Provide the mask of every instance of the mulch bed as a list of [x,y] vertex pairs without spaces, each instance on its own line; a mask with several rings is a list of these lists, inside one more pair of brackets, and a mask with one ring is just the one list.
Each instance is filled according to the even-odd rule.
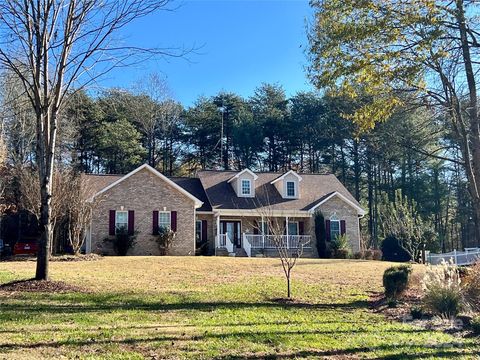
[[[68,262],[89,261],[97,261],[102,259],[103,257],[97,254],[87,254],[85,255],[81,254],[79,255],[59,255],[51,256],[50,259],[51,262]],[[37,260],[36,256],[28,256],[20,255],[18,256],[14,256],[4,257],[0,258],[0,261],[10,262],[25,261],[35,261]]]
[[413,319],[411,315],[411,309],[416,307],[421,308],[422,293],[420,289],[409,288],[399,299],[395,307],[390,307],[383,293],[372,293],[369,300],[369,306],[372,312],[382,314],[389,320],[407,323],[416,326],[429,330],[435,330],[440,331],[454,335],[458,337],[468,337],[473,335],[468,328],[470,317],[465,315],[452,319],[443,318],[426,313],[419,319]]
[[400,299],[395,307],[389,307],[388,302],[383,293],[380,292],[372,293],[369,300],[369,305],[374,313],[381,313],[385,315],[389,320],[404,321],[410,318],[410,311],[412,307],[421,307],[421,301],[422,293],[417,289],[411,288],[407,289]]
[[86,289],[60,281],[27,279],[29,280],[21,280],[3,284],[0,285],[0,292],[16,293],[17,292],[28,292],[51,293],[65,293],[80,292],[84,293],[89,291]]

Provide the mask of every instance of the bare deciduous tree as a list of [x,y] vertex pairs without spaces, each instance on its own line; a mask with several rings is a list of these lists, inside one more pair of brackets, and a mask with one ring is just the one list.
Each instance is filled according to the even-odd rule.
[[287,283],[287,297],[291,299],[291,274],[299,259],[303,254],[304,249],[309,243],[308,238],[301,236],[295,239],[291,237],[286,236],[288,223],[285,218],[277,216],[276,215],[267,191],[266,190],[261,192],[266,194],[262,203],[258,203],[256,207],[257,216],[262,219],[263,223],[266,224],[266,229],[260,222],[256,221],[252,224],[253,228],[257,229],[259,234],[263,234],[264,232],[268,232],[268,240],[275,248],[278,254]]
[[[92,185],[89,181],[73,169],[64,169],[55,171],[53,191],[55,195],[51,204],[51,219],[53,229],[59,221],[66,220],[67,228],[68,241],[72,247],[74,253],[78,254],[85,241],[86,231],[90,223],[93,211],[101,200],[101,197],[91,198],[94,193]],[[20,207],[30,212],[38,217],[40,214],[40,197],[38,179],[33,169],[24,167],[16,169],[16,175],[18,179],[20,194]],[[48,251],[50,255],[52,251],[53,243]]]
[[123,28],[134,20],[166,7],[170,0],[45,0],[43,1],[0,1],[0,66],[14,73],[21,82],[35,115],[36,133],[36,165],[38,172],[40,187],[40,215],[39,219],[42,232],[37,260],[36,279],[48,279],[49,269],[49,250],[53,234],[51,205],[53,193],[54,164],[58,117],[67,95],[73,88],[80,88],[92,83],[99,77],[116,67],[129,65],[151,56],[160,55],[182,55],[159,49],[145,49],[115,41],[114,36]]
[[98,205],[102,198],[98,196],[92,199],[94,192],[91,184],[89,180],[71,171],[70,174],[70,181],[68,182],[69,190],[66,204],[66,210],[65,212],[68,219],[68,240],[75,255],[79,253],[86,239],[86,230],[91,222],[93,212]]

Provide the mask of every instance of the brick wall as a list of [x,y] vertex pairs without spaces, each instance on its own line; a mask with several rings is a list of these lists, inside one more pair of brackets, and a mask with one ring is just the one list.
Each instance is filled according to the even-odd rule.
[[322,213],[326,221],[331,217],[329,216],[335,215],[340,220],[345,220],[346,224],[346,234],[350,244],[353,253],[360,251],[360,242],[359,221],[357,211],[352,207],[342,200],[337,197],[333,197],[328,201],[324,204],[319,207],[319,209]]
[[177,233],[172,246],[169,250],[169,255],[195,255],[195,218],[194,201],[189,198],[148,170],[144,169],[124,180],[116,186],[106,191],[95,211],[92,221],[92,252],[103,254],[114,254],[112,244],[103,242],[108,237],[109,227],[109,210],[118,210],[131,210],[135,211],[135,231],[137,232],[136,245],[129,251],[128,255],[159,255],[159,250],[152,234],[152,227],[153,211],[177,211]]

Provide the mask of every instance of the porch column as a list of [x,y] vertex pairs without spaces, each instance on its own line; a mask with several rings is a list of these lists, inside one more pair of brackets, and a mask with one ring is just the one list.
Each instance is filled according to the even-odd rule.
[[218,214],[217,213],[216,218],[217,238],[219,237],[220,233],[220,215]]
[[288,230],[288,223],[289,219],[287,215],[285,218],[286,230],[286,248],[289,249],[289,243],[288,239],[289,235]]
[[[262,236],[262,249],[265,249],[265,229],[264,218],[262,214],[261,218],[260,229]],[[268,226],[267,224],[267,228],[268,230]]]

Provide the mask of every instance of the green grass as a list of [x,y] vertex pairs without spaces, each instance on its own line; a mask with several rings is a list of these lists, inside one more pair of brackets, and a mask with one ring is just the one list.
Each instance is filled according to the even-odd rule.
[[[377,262],[330,260],[302,260],[293,272],[293,293],[296,302],[287,304],[274,300],[285,295],[285,286],[282,271],[276,259],[140,257],[109,258],[94,262],[51,263],[52,278],[88,288],[90,293],[51,294],[41,293],[0,293],[0,358],[56,358],[105,359],[219,358],[223,359],[304,358],[354,359],[359,358],[394,359],[453,358],[475,359],[479,356],[480,347],[475,338],[463,339],[388,320],[368,310],[368,292],[381,290],[382,271],[392,264]],[[34,262],[0,263],[0,283],[30,277],[34,272]]]

